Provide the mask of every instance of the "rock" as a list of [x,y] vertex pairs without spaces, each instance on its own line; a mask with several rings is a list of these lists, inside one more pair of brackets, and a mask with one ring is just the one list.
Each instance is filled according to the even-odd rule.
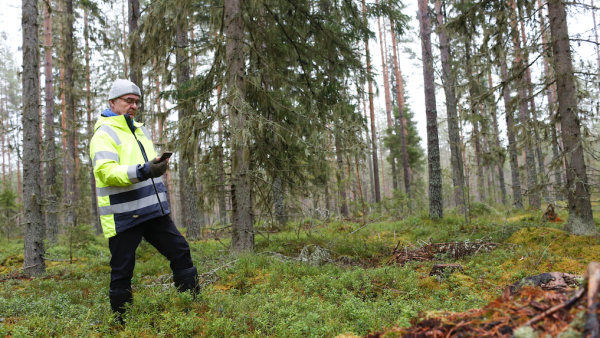
[[557,272],[550,272],[524,278],[517,282],[509,286],[511,294],[512,293],[524,286],[536,286],[540,287],[545,290],[561,290],[565,289],[569,287],[577,287],[579,283],[577,280],[578,276],[573,275],[565,273]]
[[444,274],[450,274],[456,271],[464,271],[464,268],[459,264],[435,264],[432,268],[429,274],[429,276],[441,276]]

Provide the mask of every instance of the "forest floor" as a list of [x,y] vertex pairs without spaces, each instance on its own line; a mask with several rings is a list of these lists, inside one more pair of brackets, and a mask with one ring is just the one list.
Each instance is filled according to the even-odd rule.
[[[554,271],[583,275],[590,260],[600,260],[600,239],[568,235],[560,230],[564,223],[541,223],[542,212],[521,212],[490,208],[473,217],[468,225],[460,215],[447,214],[443,221],[433,222],[425,216],[413,216],[400,220],[383,221],[388,216],[371,214],[366,225],[359,221],[317,221],[289,222],[286,228],[278,230],[257,227],[264,235],[256,235],[256,254],[232,258],[226,249],[228,238],[217,238],[208,230],[205,239],[191,242],[193,260],[198,267],[204,287],[197,300],[187,293],[179,294],[172,286],[168,261],[145,242],[139,247],[133,281],[135,305],[126,313],[126,326],[113,324],[108,300],[109,262],[110,256],[106,239],[85,233],[85,229],[62,238],[59,244],[48,248],[46,256],[56,261],[47,261],[47,276],[30,280],[21,276],[23,239],[0,239],[0,336],[25,337],[106,337],[153,337],[157,336],[180,337],[200,336],[213,337],[309,337],[362,336],[385,329],[409,327],[416,317],[481,308],[501,295],[506,286],[528,276]],[[462,264],[463,271],[429,277],[432,266],[441,263]],[[463,249],[443,250],[438,243],[458,242]],[[73,261],[68,260],[70,243],[73,251]],[[567,214],[558,212],[566,220]]]

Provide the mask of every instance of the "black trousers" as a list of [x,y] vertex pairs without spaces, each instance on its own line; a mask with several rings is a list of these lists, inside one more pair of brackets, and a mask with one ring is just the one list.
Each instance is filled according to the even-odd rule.
[[109,246],[112,257],[110,262],[111,270],[111,275],[110,290],[116,291],[130,288],[135,264],[135,252],[143,237],[163,255],[170,261],[170,268],[175,272],[193,267],[189,246],[186,240],[178,230],[169,215],[161,216],[142,223],[114,236],[109,239]]

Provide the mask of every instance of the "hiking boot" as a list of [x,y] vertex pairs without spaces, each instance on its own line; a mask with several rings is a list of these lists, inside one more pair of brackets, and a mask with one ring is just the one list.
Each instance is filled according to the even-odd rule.
[[198,274],[197,269],[194,265],[193,267],[183,270],[173,272],[173,278],[175,287],[181,292],[190,291],[194,297],[198,294],[200,290],[198,282]]
[[131,288],[123,290],[110,290],[109,293],[111,308],[116,317],[116,321],[121,324],[124,324],[123,315],[125,313],[127,304],[132,304],[133,301],[132,290]]

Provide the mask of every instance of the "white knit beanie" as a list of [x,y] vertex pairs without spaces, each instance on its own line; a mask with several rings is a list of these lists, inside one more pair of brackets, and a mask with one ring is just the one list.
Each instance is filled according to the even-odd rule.
[[113,84],[110,90],[108,99],[109,101],[127,94],[133,94],[137,95],[141,97],[141,92],[138,86],[132,82],[128,80],[122,79],[116,79]]

